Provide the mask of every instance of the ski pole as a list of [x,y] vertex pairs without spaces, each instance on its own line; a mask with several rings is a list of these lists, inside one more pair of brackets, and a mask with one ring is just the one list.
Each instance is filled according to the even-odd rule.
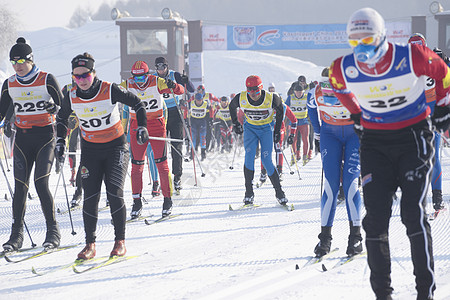
[[[176,105],[180,118],[182,121],[183,126],[186,132],[188,132],[188,130],[184,120],[183,115],[181,112],[181,110],[179,104],[177,103],[175,95],[172,88],[170,88],[171,93]],[[205,177],[205,173],[204,172],[197,154],[194,148],[195,148],[192,141],[190,134],[188,134],[188,138],[192,148],[191,149],[192,152],[195,157],[196,158],[200,168],[202,175],[201,173],[201,177]]]
[[[8,179],[6,175],[6,174],[1,158],[0,160],[0,164],[1,168],[6,180],[8,188],[10,193],[11,199],[13,199],[13,192]],[[28,235],[29,236],[32,247],[32,248],[36,247],[36,245],[33,241],[30,233],[26,224],[25,220],[23,221],[24,225],[24,226]]]
[[70,206],[68,196],[65,179],[64,176],[63,172],[64,172],[63,168],[64,164],[64,159],[60,164],[61,170],[60,168],[60,173],[62,178],[64,190],[65,191],[66,201],[68,209],[69,217],[71,225],[72,230],[71,234],[74,235],[77,233],[74,230],[73,223],[72,219]]
[[290,171],[290,175],[293,175],[294,173],[295,172],[291,170],[293,169],[291,169],[289,161],[288,161],[286,156],[285,155],[283,149],[282,150],[281,145],[280,147],[281,151],[286,162],[286,164],[287,164]]
[[294,152],[293,149],[292,145],[290,145],[291,155],[293,156],[296,167],[297,172],[299,177],[299,180],[301,180],[301,178],[298,166],[296,157]]
[[234,162],[236,153],[238,146],[236,141],[235,143],[235,148],[232,161],[231,166],[228,168],[231,170],[235,169],[234,168]]

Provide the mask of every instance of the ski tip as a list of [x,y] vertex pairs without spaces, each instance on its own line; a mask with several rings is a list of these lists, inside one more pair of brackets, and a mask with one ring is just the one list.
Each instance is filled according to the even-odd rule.
[[232,211],[233,211],[233,209],[230,203],[229,206],[229,210]]
[[322,264],[322,269],[324,272],[328,271],[328,270],[324,264]]
[[61,213],[61,209],[59,208],[57,208],[57,213]]
[[295,270],[299,270],[300,268],[298,264],[295,265]]

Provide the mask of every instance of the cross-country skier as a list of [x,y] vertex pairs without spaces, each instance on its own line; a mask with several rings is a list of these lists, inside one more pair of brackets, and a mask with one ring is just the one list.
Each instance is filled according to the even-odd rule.
[[[444,208],[442,196],[442,171],[440,159],[440,146],[441,136],[438,131],[434,131],[435,137],[434,143],[435,151],[433,170],[431,179],[432,197],[433,206],[436,211],[438,211]],[[425,95],[427,99],[427,102],[431,110],[431,114],[433,114],[435,106],[436,100],[435,81],[433,78],[427,77],[426,82]],[[409,37],[408,43],[413,44],[424,46],[426,47],[427,45],[425,38],[421,33],[415,33]]]
[[[183,138],[183,117],[178,110],[177,106],[180,101],[180,97],[171,93],[164,93],[163,97],[165,101],[168,113],[166,129],[167,129],[167,134],[170,138],[182,140]],[[156,71],[153,75],[159,76],[164,79],[169,79],[179,84],[183,85],[188,92],[194,92],[195,88],[187,76],[175,71],[169,69],[168,61],[163,57],[157,57],[155,60],[155,67]],[[172,146],[176,149],[172,149],[171,153],[172,159],[172,173],[174,177],[173,181],[175,189],[178,193],[181,189],[182,163],[183,159],[182,154],[183,142],[171,142]]]
[[24,38],[20,37],[10,51],[10,61],[16,73],[3,82],[0,103],[0,122],[2,121],[9,107],[14,106],[16,117],[15,125],[16,129],[14,152],[14,170],[15,186],[12,204],[12,216],[13,220],[11,234],[9,240],[2,245],[6,252],[21,249],[23,242],[23,232],[25,208],[31,172],[34,165],[34,182],[37,193],[40,200],[47,227],[46,235],[43,246],[47,248],[57,248],[60,243],[60,235],[54,212],[54,202],[48,184],[54,157],[55,140],[54,135],[54,113],[61,104],[62,96],[58,83],[53,75],[40,70],[34,63],[32,49],[26,42]]
[[337,99],[328,80],[328,67],[321,73],[325,78],[312,91],[311,96],[308,100],[308,113],[314,129],[315,139],[320,141],[322,164],[324,179],[323,185],[324,189],[321,201],[321,232],[319,236],[319,242],[314,250],[316,256],[320,257],[330,252],[332,236],[331,231],[335,215],[337,200],[340,186],[341,168],[343,163],[343,170],[342,175],[348,218],[350,225],[350,232],[346,254],[352,256],[362,252],[361,221],[361,198],[358,187],[358,179],[360,174],[359,151],[359,139],[353,129],[353,122],[350,118],[350,113]]
[[[272,162],[272,151],[273,143],[278,143],[281,137],[280,130],[284,115],[283,110],[283,104],[281,99],[277,94],[273,94],[263,90],[262,79],[258,76],[252,75],[246,78],[246,86],[247,90],[239,93],[232,99],[229,106],[235,134],[244,134],[244,139],[245,157],[244,170],[245,186],[246,190],[244,198],[244,204],[253,204],[254,199],[254,195],[252,183],[254,176],[254,162],[258,143],[261,143],[261,159],[264,166],[275,190],[277,201],[284,206],[288,201],[281,187],[279,176]],[[237,111],[238,107],[242,109],[245,117],[243,126],[238,122]],[[272,129],[272,123],[274,112],[276,110],[276,119],[274,127]]]
[[[147,129],[151,137],[166,138],[166,124],[163,112],[164,106],[163,94],[170,94],[172,89],[175,95],[179,95],[184,93],[184,89],[182,85],[176,83],[170,79],[164,80],[163,78],[149,74],[149,69],[147,64],[143,61],[136,61],[131,68],[131,74],[133,75],[124,82],[127,90],[141,99],[147,114]],[[171,214],[172,206],[172,180],[167,160],[167,149],[165,140],[157,140],[151,139],[147,142],[143,144],[139,143],[135,135],[131,133],[130,138],[130,144],[132,156],[132,168],[131,172],[133,205],[131,213],[131,218],[138,218],[142,210],[142,191],[143,187],[142,180],[147,144],[150,143],[152,148],[161,183],[161,187],[164,198],[162,213],[163,218]],[[138,126],[135,113],[130,112],[130,133],[134,132]]]
[[303,145],[302,152],[303,166],[311,159],[312,152],[309,148],[309,123],[307,105],[307,101],[308,91],[304,89],[304,85],[299,84],[294,86],[293,94],[289,95],[285,102],[287,106],[289,106],[292,111],[297,119],[297,126],[296,133],[293,146],[295,153],[297,162],[300,158],[300,145],[297,145],[298,141],[298,137],[301,136],[302,144]]
[[[355,129],[360,136],[360,158],[362,182],[366,214],[363,220],[363,227],[366,232],[366,244],[369,266],[371,270],[370,282],[377,299],[391,299],[392,292],[390,271],[391,267],[388,232],[394,194],[399,186],[402,192],[401,201],[401,219],[406,228],[411,248],[411,255],[416,281],[417,299],[432,299],[435,286],[431,230],[425,213],[426,197],[433,166],[432,159],[434,155],[432,121],[438,131],[447,129],[450,122],[450,111],[448,95],[450,82],[450,70],[442,59],[427,47],[389,43],[386,38],[386,29],[384,20],[378,12],[371,8],[362,8],[353,13],[348,22],[347,27],[348,41],[354,53],[335,59],[330,68],[329,79],[340,102],[350,111]],[[426,102],[425,89],[427,76],[435,79],[437,100],[434,114],[430,120],[430,109]]]
[[92,259],[96,254],[95,244],[96,238],[96,228],[98,216],[98,210],[102,181],[104,181],[114,226],[115,242],[110,256],[122,256],[126,254],[125,235],[126,208],[124,203],[123,192],[124,183],[128,167],[129,153],[118,107],[119,102],[129,106],[135,111],[138,125],[136,129],[136,138],[139,144],[145,144],[148,139],[146,112],[143,104],[139,98],[131,93],[125,91],[116,84],[100,80],[96,75],[94,58],[88,53],[82,53],[71,60],[73,78],[76,84],[64,99],[60,110],[57,116],[57,139],[55,151],[57,159],[62,160],[64,155],[68,118],[74,110],[80,122],[81,137],[81,174],[84,194],[83,209],[83,217],[85,233],[86,245],[78,255],[79,259]]

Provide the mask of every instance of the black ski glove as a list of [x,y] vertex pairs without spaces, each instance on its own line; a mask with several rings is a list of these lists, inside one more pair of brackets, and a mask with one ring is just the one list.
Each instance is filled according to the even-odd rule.
[[450,126],[450,106],[448,105],[446,106],[435,106],[435,109],[432,118],[432,122],[438,132],[445,132]]
[[189,83],[189,79],[187,75],[181,75],[181,81],[183,85],[187,85]]
[[233,125],[233,129],[235,132],[235,133],[239,135],[243,133],[243,128],[241,124],[237,122],[238,123],[234,123]]
[[294,143],[294,139],[295,135],[294,134],[290,134],[288,138],[287,139],[287,143],[288,145],[292,145]]
[[48,101],[46,101],[43,108],[50,114],[54,114],[58,112],[58,107],[55,103]]
[[167,79],[166,81],[166,85],[167,85],[169,89],[174,89],[176,87],[176,83],[172,80],[171,79]]
[[361,138],[363,134],[363,128],[360,122],[361,120],[361,113],[357,113],[359,114],[351,114],[350,118],[354,121],[354,130],[355,132],[358,136],[361,140]]
[[65,139],[61,138],[57,138],[57,139],[54,152],[55,153],[55,157],[58,163],[63,163],[65,158],[65,154],[64,156],[65,150],[65,143],[66,145]]
[[145,143],[149,140],[149,136],[148,133],[147,128],[143,126],[139,126],[136,130],[136,138],[137,142],[139,145],[143,145]]

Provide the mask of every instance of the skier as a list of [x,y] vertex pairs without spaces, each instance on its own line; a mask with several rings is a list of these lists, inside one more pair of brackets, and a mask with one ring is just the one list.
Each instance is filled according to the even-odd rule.
[[[435,152],[433,170],[431,179],[432,197],[433,207],[435,210],[437,212],[444,208],[442,196],[442,171],[440,159],[440,146],[441,136],[438,131],[434,131],[435,137],[434,142]],[[433,78],[427,77],[426,81],[425,94],[427,100],[427,104],[429,105],[431,110],[431,114],[433,114],[435,106],[436,100],[435,81]],[[426,47],[427,45],[425,38],[421,33],[415,33],[409,37],[408,43],[413,44],[424,46]]]
[[[131,72],[132,76],[123,83],[128,91],[140,98],[144,105],[147,116],[147,129],[152,137],[166,138],[166,130],[165,119],[163,113],[164,104],[163,95],[168,94],[172,91],[177,95],[183,94],[184,90],[183,86],[174,82],[170,79],[165,80],[160,77],[149,74],[149,69],[147,64],[143,61],[136,61],[131,68]],[[130,137],[131,158],[132,167],[131,172],[133,205],[131,213],[131,218],[137,218],[141,215],[142,209],[142,177],[144,166],[144,160],[148,143],[140,144],[135,135],[131,134]],[[153,151],[161,183],[161,187],[164,198],[162,213],[163,217],[170,215],[172,208],[172,181],[167,160],[167,150],[165,141],[150,139],[149,142]],[[135,113],[130,112],[130,118],[129,133],[134,132],[138,126]]]
[[0,123],[11,105],[14,106],[16,118],[15,124],[16,130],[14,155],[14,171],[15,185],[12,206],[12,214],[13,220],[10,238],[3,246],[5,251],[12,251],[19,250],[23,244],[23,232],[25,208],[31,172],[34,165],[34,182],[41,204],[47,227],[45,240],[43,244],[44,248],[57,248],[60,244],[60,234],[54,211],[54,201],[49,189],[49,178],[54,158],[55,139],[54,134],[54,114],[62,102],[62,95],[58,83],[53,75],[40,70],[34,63],[32,48],[26,42],[24,38],[20,36],[10,51],[9,55],[15,74],[10,77],[3,83],[0,101]]
[[233,141],[231,133],[232,131],[232,125],[231,118],[229,110],[229,100],[227,96],[220,97],[220,104],[216,109],[214,118],[218,124],[217,123],[218,131],[217,140],[220,141],[221,152],[223,153],[225,150],[230,153]]
[[359,153],[359,139],[353,129],[353,122],[350,118],[350,113],[337,99],[328,80],[328,68],[325,68],[321,75],[325,77],[312,91],[311,97],[308,101],[308,112],[314,129],[315,139],[320,141],[324,179],[324,189],[321,201],[321,232],[319,236],[319,242],[314,250],[316,256],[320,257],[330,252],[332,236],[331,231],[334,219],[338,195],[340,187],[341,167],[343,163],[342,175],[348,218],[350,226],[350,232],[346,254],[352,256],[362,252],[361,219],[361,198],[358,187],[358,179],[360,174]]
[[[254,163],[257,144],[261,143],[261,158],[264,166],[275,190],[277,201],[282,205],[286,205],[288,201],[281,186],[279,176],[272,162],[272,151],[273,143],[278,143],[281,137],[280,132],[284,114],[282,101],[278,95],[267,92],[263,89],[262,81],[260,76],[252,75],[246,78],[246,85],[247,91],[239,92],[231,101],[229,107],[235,133],[239,135],[243,133],[244,137],[245,158],[244,169],[245,186],[246,190],[244,200],[245,205],[253,204],[254,199],[254,195],[252,183],[254,176]],[[244,125],[238,123],[237,108],[242,108],[245,116]],[[274,129],[271,124],[273,119],[274,111],[276,111],[276,119]]]
[[[214,111],[217,106],[219,106],[219,100],[215,95],[210,92],[206,92],[205,90],[205,86],[202,84],[197,87],[196,93],[197,93],[201,94],[203,98],[202,99],[206,101],[211,111],[211,115],[213,116],[215,112]],[[211,145],[212,138],[214,137],[214,133],[213,132],[214,128],[212,122],[212,118],[210,118],[206,124],[206,148],[209,152],[209,149],[213,149],[215,147],[214,142]],[[193,95],[190,100],[190,102],[194,102],[195,98],[194,99],[195,95]],[[218,144],[217,142],[217,146],[219,146]]]
[[57,140],[55,150],[56,157],[60,160],[64,160],[65,141],[68,119],[74,110],[80,122],[81,137],[81,174],[84,194],[83,209],[83,217],[85,233],[86,245],[78,255],[78,259],[92,259],[95,255],[96,226],[98,217],[98,204],[103,180],[105,184],[114,226],[115,242],[110,256],[122,256],[126,254],[125,239],[125,232],[126,210],[123,197],[123,188],[128,166],[129,154],[117,104],[120,102],[133,108],[136,114],[138,126],[136,130],[136,137],[139,144],[144,144],[148,141],[147,123],[144,105],[138,97],[120,88],[115,84],[100,80],[96,75],[94,58],[87,52],[74,57],[71,62],[73,78],[76,84],[64,99],[60,110],[57,116]]
[[[294,86],[294,90],[293,94],[288,96],[286,100],[286,105],[289,106],[292,111],[297,119],[297,125],[296,134],[293,146],[297,161],[300,160],[300,145],[296,145],[299,139],[298,136],[301,136],[303,147],[303,155],[302,157],[304,166],[311,158],[312,152],[309,148],[309,125],[307,105],[307,98],[308,92],[305,90],[304,85],[298,84]],[[294,159],[293,157],[291,163],[293,164]]]
[[210,106],[204,98],[202,94],[196,92],[194,101],[190,103],[190,122],[192,133],[193,144],[195,148],[195,152],[199,143],[201,150],[201,160],[206,159],[206,138],[207,134],[206,132],[207,128],[207,124],[210,123],[211,117],[211,111]]
[[[178,112],[179,97],[170,93],[164,93],[163,96],[167,109],[168,114],[166,127],[167,131],[167,135],[174,139],[183,139],[183,117],[179,111]],[[156,73],[152,74],[158,76],[164,79],[169,79],[179,84],[181,84],[190,92],[194,92],[195,88],[192,83],[186,75],[182,75],[178,72],[169,69],[168,61],[163,57],[157,57],[155,60]],[[172,160],[172,173],[174,177],[173,181],[175,190],[178,192],[182,189],[181,183],[182,169],[182,160],[183,142],[170,142],[173,148],[171,152]]]
[[[347,24],[348,40],[353,53],[334,60],[330,68],[329,79],[340,102],[350,111],[356,132],[360,137],[360,156],[362,183],[366,213],[362,223],[366,233],[366,244],[369,266],[371,270],[370,283],[378,299],[391,299],[392,292],[390,271],[391,265],[388,232],[394,194],[398,186],[402,189],[401,208],[401,218],[410,241],[412,258],[416,280],[417,299],[432,299],[435,288],[434,271],[434,264],[430,226],[425,213],[426,196],[432,169],[432,158],[434,154],[433,141],[432,121],[438,131],[446,130],[450,124],[449,87],[450,69],[435,53],[426,47],[409,44],[405,46],[389,43],[386,38],[385,21],[378,12],[371,8],[363,8],[353,13]],[[437,100],[434,115],[429,119],[430,109],[426,104],[425,92],[426,76],[435,79]]]

